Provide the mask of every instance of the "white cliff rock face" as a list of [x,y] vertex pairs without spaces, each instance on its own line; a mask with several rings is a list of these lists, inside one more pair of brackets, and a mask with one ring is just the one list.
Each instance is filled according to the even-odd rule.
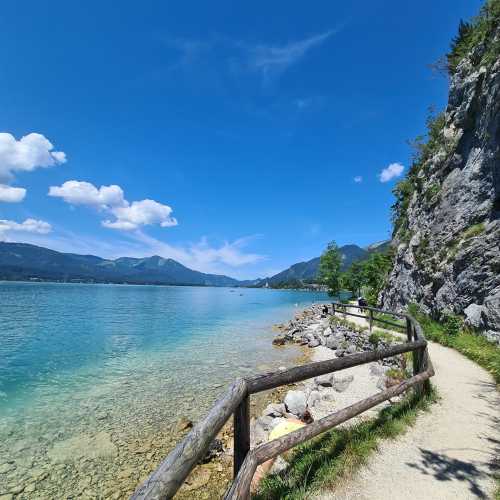
[[[413,182],[415,188],[407,208],[407,229],[399,229],[394,238],[396,251],[394,267],[389,278],[389,285],[381,294],[380,301],[385,309],[401,309],[410,303],[418,303],[427,312],[439,317],[447,313],[464,314],[471,325],[488,333],[489,338],[500,342],[500,60],[493,61],[487,66],[478,67],[473,62],[481,59],[480,50],[487,50],[478,46],[469,58],[464,59],[451,79],[449,99],[439,148],[423,165]],[[500,41],[500,30],[496,30],[496,39]]]

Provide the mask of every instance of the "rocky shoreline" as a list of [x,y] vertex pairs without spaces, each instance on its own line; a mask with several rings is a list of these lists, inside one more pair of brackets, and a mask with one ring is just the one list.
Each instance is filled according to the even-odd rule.
[[[253,398],[251,410],[251,447],[269,440],[269,434],[283,422],[301,420],[305,425],[400,381],[405,375],[407,361],[405,355],[348,369],[338,374],[329,374],[264,393]],[[285,349],[288,344],[296,344],[305,348],[302,363],[346,356],[359,352],[384,348],[394,343],[401,342],[399,338],[380,331],[371,334],[365,329],[336,316],[327,315],[323,311],[324,305],[316,304],[298,313],[287,323],[274,326],[278,333],[272,343]],[[212,448],[218,450],[208,458],[208,463],[199,466],[190,476],[178,494],[181,499],[205,499],[221,497],[231,480],[232,466],[232,424],[228,423],[215,441]],[[287,468],[288,464],[282,456],[272,464],[271,472],[278,472]],[[380,407],[356,419],[369,418],[379,411]]]
[[[405,356],[398,356],[367,365],[348,369],[337,374],[327,374],[305,381],[287,392],[281,403],[268,405],[254,423],[253,430],[253,443],[258,444],[267,440],[269,432],[285,418],[296,418],[308,423],[323,417],[347,405],[338,404],[353,399],[340,395],[349,393],[359,395],[359,383],[364,382],[357,379],[368,369],[370,379],[376,379],[375,385],[378,390],[383,390],[405,376],[406,360]],[[347,356],[359,352],[383,349],[400,340],[396,337],[379,331],[371,334],[365,329],[336,316],[325,314],[322,305],[315,305],[298,314],[289,322],[278,327],[280,332],[273,342],[276,346],[294,343],[308,347],[311,351],[311,361],[317,361]]]

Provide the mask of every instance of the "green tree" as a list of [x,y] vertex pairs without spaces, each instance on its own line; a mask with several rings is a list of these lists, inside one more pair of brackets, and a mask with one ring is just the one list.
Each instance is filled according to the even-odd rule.
[[342,276],[342,286],[348,290],[354,295],[359,296],[361,293],[361,288],[365,285],[366,281],[364,271],[364,266],[362,262],[357,261],[353,263],[350,267]]
[[331,296],[336,296],[340,292],[341,286],[341,274],[340,270],[342,259],[341,254],[336,243],[333,241],[328,244],[327,248],[322,255],[320,260],[318,276],[321,283],[325,285],[328,289],[328,294]]
[[373,253],[367,260],[363,262],[363,272],[367,289],[366,297],[370,305],[377,306],[378,296],[386,282],[387,276],[392,267],[392,252],[390,251],[386,253]]

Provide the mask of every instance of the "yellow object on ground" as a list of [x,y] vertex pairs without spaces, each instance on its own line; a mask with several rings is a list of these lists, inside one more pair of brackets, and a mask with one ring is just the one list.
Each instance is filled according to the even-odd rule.
[[279,438],[289,433],[299,429],[307,425],[298,420],[292,419],[288,419],[282,422],[281,422],[270,432],[269,437],[269,441]]

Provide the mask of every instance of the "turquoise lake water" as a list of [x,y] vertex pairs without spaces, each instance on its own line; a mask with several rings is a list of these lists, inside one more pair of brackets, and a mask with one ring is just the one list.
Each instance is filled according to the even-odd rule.
[[[118,450],[109,462],[116,463],[116,456],[126,456],[128,443],[146,433],[157,433],[182,415],[195,420],[206,411],[228,383],[237,376],[290,364],[299,352],[294,348],[276,348],[271,345],[273,324],[290,319],[294,312],[315,302],[327,300],[323,293],[256,289],[28,283],[0,283],[0,458],[0,494],[30,481],[31,470],[41,471],[60,460],[63,471],[69,468],[76,479],[83,464],[88,464],[90,458],[76,445],[98,431]],[[36,487],[40,497],[49,497],[54,491],[51,475]],[[64,445],[73,450],[75,463],[63,455]],[[67,480],[68,490],[78,487],[77,482]],[[108,476],[112,476],[113,468],[110,464]]]

